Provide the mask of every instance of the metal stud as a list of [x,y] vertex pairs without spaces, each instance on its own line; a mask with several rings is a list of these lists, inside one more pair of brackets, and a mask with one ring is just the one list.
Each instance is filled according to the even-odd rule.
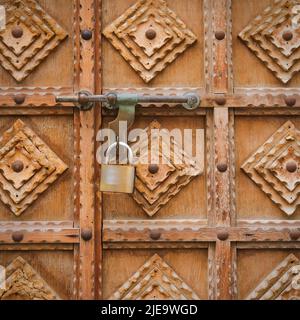
[[151,40],[155,39],[157,34],[155,30],[153,29],[148,29],[145,34],[147,38],[147,39]]
[[91,30],[82,30],[81,33],[82,38],[85,40],[90,40],[92,38],[92,34],[93,35]]
[[300,230],[299,230],[295,229],[297,230],[292,230],[289,232],[291,240],[296,241],[300,238]]
[[285,41],[289,41],[293,39],[293,33],[290,31],[289,30],[285,31],[282,35],[282,37]]
[[22,161],[21,160],[17,160],[13,162],[11,166],[11,168],[12,168],[14,172],[18,173],[22,171],[24,169],[24,165]]
[[215,34],[215,38],[220,41],[221,39],[222,41],[225,37],[225,32],[223,31],[216,31]]
[[221,241],[226,241],[229,237],[229,233],[225,230],[221,230],[223,231],[219,231],[217,234],[217,238]]
[[222,96],[217,97],[215,98],[215,102],[219,105],[225,105],[226,103],[226,98]]
[[13,28],[11,32],[13,37],[16,38],[21,38],[23,35],[23,30],[20,26],[17,26],[13,27]]
[[19,95],[14,96],[14,98],[13,98],[15,103],[19,105],[24,103],[26,98],[26,96],[22,94],[17,94]]
[[20,232],[16,231],[18,232],[13,232],[12,234],[12,238],[14,242],[21,242],[24,238],[24,234],[21,232]]
[[92,239],[93,233],[92,235],[92,230],[88,228],[85,228],[81,230],[81,237],[84,241],[88,241]]
[[221,164],[217,164],[217,168],[219,172],[223,173],[227,171],[228,167],[229,166],[225,163],[219,163]]
[[152,174],[156,174],[159,170],[159,166],[156,164],[150,164],[148,168],[148,171]]
[[158,230],[151,230],[150,233],[150,237],[151,239],[156,241],[160,239],[161,235],[161,232]]
[[293,173],[297,171],[298,166],[296,162],[292,160],[290,162],[289,160],[286,164],[286,169],[288,172]]
[[295,105],[296,103],[296,98],[291,96],[287,96],[286,98],[285,96],[285,102],[287,106],[291,107]]

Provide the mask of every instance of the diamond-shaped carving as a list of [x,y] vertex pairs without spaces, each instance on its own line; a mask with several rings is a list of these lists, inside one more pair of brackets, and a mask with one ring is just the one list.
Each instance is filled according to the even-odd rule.
[[[148,83],[160,72],[176,59],[178,55],[182,53],[197,40],[195,36],[177,16],[174,12],[169,9],[165,0],[140,0],[104,30],[104,34],[115,48],[119,51],[125,60],[130,64],[133,69],[137,71],[144,81]],[[148,30],[152,30],[152,37],[147,36]]]
[[[135,190],[133,194],[134,199],[143,209],[149,216],[153,216],[179,192],[185,186],[195,177],[203,173],[204,165],[204,159],[200,159],[196,162],[180,148],[175,141],[170,151],[170,159],[162,151],[170,149],[166,142],[162,138],[158,152],[158,156],[161,164],[158,165],[158,172],[153,174],[148,169],[148,165],[143,164],[143,162],[137,164],[137,176],[135,182]],[[151,154],[151,144],[146,141],[142,141],[141,143],[135,144],[132,148],[135,153],[140,152],[141,158],[145,155]],[[146,130],[150,142],[151,130],[161,128],[160,124],[156,121],[153,121]],[[176,156],[179,159],[183,158],[185,159],[184,163],[180,164],[175,163]]]
[[23,300],[60,300],[60,298],[56,292],[48,286],[48,285],[34,269],[21,257],[17,257],[6,269],[6,279],[5,288],[0,290],[0,300],[7,300],[9,299],[18,300],[21,298]]
[[[270,197],[272,201],[276,203],[287,215],[292,215],[300,203],[299,195],[300,191],[300,176],[299,172],[300,148],[299,144],[300,140],[300,132],[297,130],[292,122],[288,121],[277,131],[243,164],[242,168],[247,175]],[[288,170],[289,162],[296,167],[291,171]]]
[[[45,12],[35,0],[9,0],[4,3],[7,17],[6,28],[0,32],[0,61],[2,66],[18,81],[22,81],[67,37],[66,31],[51,17]],[[17,38],[13,34],[16,28],[20,31]]]
[[291,254],[283,261],[261,282],[251,293],[247,298],[249,300],[300,300],[300,261],[295,255]]
[[[170,40],[172,39],[172,34],[167,30],[158,22],[156,22],[151,16],[149,20],[145,20],[144,24],[141,24],[139,28],[135,27],[130,30],[129,34],[136,43],[144,52],[148,57],[151,57],[160,49]],[[157,35],[154,39],[150,40],[145,37],[146,32],[150,29],[153,29],[155,26],[155,32],[161,36],[157,37]]]
[[[245,43],[254,53],[283,83],[287,83],[293,76],[295,74],[300,71],[300,24],[296,28],[293,23],[296,14],[293,9],[299,2],[295,0],[275,0],[273,5],[265,9],[263,13],[255,18],[239,35],[240,39],[244,41]],[[292,36],[286,40],[283,35],[287,32],[291,33]]]
[[0,198],[5,204],[9,206],[13,213],[17,216],[21,215],[37,198],[43,192],[67,169],[67,165],[29,128],[19,119],[9,130],[4,133],[1,139],[0,158]]
[[[294,191],[297,186],[299,185],[300,181],[300,171],[298,165],[299,167],[300,161],[300,155],[296,148],[293,146],[291,146],[286,149],[281,156],[270,168],[270,169],[273,173],[286,187],[289,191]],[[297,168],[295,172],[288,172],[286,168],[288,164],[291,160],[293,163],[297,164]]]
[[193,291],[175,272],[159,255],[155,254],[116,292],[109,299],[120,300],[199,300],[199,298]]
[[153,174],[149,171],[149,166],[144,164],[141,164],[137,166],[136,174],[139,179],[143,181],[149,190],[153,191],[171,175],[176,169],[171,163],[169,164],[161,164],[159,169],[157,173]]

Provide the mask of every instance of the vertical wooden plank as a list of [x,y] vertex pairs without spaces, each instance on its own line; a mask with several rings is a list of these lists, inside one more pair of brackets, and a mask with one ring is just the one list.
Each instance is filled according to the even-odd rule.
[[[103,218],[102,213],[102,195],[100,191],[100,183],[99,185],[100,177],[100,167],[97,162],[95,157],[96,170],[95,168],[96,193],[95,216],[95,248],[97,248],[95,255],[95,298],[100,300],[103,299],[103,295],[102,270],[102,221]],[[101,49],[102,33],[102,0],[95,0],[95,68],[95,92],[101,94],[102,92],[102,53]],[[100,104],[96,104],[95,109],[95,126],[96,130],[100,130],[102,123],[102,113]]]
[[[228,60],[227,53],[228,55],[227,44],[227,37],[229,36],[228,29],[228,0],[213,0],[212,16],[213,30],[212,36],[213,38],[213,85],[214,93],[224,93],[228,91]],[[222,40],[222,33],[224,34],[224,38]]]
[[[80,208],[80,224],[81,232],[86,231],[90,231],[94,235],[95,196],[95,189],[94,185],[95,177],[95,165],[94,161],[95,149],[95,109],[88,111],[81,111],[79,116],[80,118],[80,167],[79,171],[80,181],[80,198],[79,202]],[[80,31],[91,31],[93,34],[92,39],[86,40],[80,37],[80,64],[79,87],[82,90],[87,90],[93,93],[95,89],[94,78],[95,45],[94,36],[95,27],[94,4],[94,0],[79,0],[79,11]],[[79,251],[79,299],[93,299],[94,297],[95,255],[94,248],[94,237],[90,240],[85,240],[81,238]]]
[[[80,165],[80,115],[79,110],[74,110],[74,175],[74,226],[80,228],[80,171],[79,173]],[[74,32],[73,40],[74,50],[73,48],[74,62],[74,74],[73,78],[74,84],[74,90],[75,92],[79,90],[80,78],[80,31],[79,10],[80,6],[79,4],[79,0],[74,0],[73,5],[73,34]],[[79,299],[79,286],[80,246],[75,245],[74,248],[74,259],[73,282],[73,299]]]
[[213,65],[212,60],[213,52],[212,48],[213,40],[212,42],[213,37],[212,30],[213,32],[212,25],[212,1],[210,0],[204,0],[203,4],[204,26],[204,35],[205,57],[205,65],[204,63],[205,71],[205,84],[206,92],[208,93],[212,93],[212,87],[213,69]]
[[[228,124],[229,118],[228,108],[220,108],[214,110],[215,154],[215,216],[216,226],[223,228],[230,227],[231,223],[230,192],[230,187],[229,152],[229,128]],[[220,239],[217,239],[215,253],[215,264],[216,286],[216,299],[231,299],[231,275],[232,271],[231,244],[228,240],[220,237]]]
[[[208,220],[208,224],[211,228],[215,226],[214,203],[215,202],[214,197],[214,161],[214,127],[213,123],[214,119],[214,115],[213,110],[207,110],[206,115],[206,154],[207,166],[206,170],[207,178],[207,204]],[[211,300],[215,299],[215,247],[214,243],[210,243],[208,249],[208,298]]]
[[229,128],[228,124],[229,118],[229,113],[227,108],[219,108],[214,110],[214,128],[215,150],[215,219],[217,227],[230,227],[230,186],[229,182],[230,178],[229,163]]
[[[231,162],[230,145],[229,118],[229,109],[220,107],[214,109],[214,160],[213,164],[214,168],[214,221],[216,227],[220,228],[215,247],[215,269],[214,267],[215,284],[215,298],[221,300],[228,299],[232,299],[232,267],[233,259],[231,243],[226,239],[226,228],[230,228],[231,224],[231,179],[232,179],[230,167]],[[227,61],[231,61],[231,50],[229,50],[231,43],[230,27],[231,21],[231,0],[213,0],[212,9],[213,14],[212,25],[212,43],[212,64],[213,74],[211,87],[214,94],[228,94],[232,87],[231,82],[232,79]]]

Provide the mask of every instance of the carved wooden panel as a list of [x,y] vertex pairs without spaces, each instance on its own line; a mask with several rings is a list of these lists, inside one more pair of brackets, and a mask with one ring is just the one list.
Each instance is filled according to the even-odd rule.
[[[56,108],[55,96],[72,94],[81,87],[94,93],[95,87],[94,72],[99,70],[96,61],[98,46],[94,41],[99,35],[100,12],[94,0],[0,0],[0,7],[4,5],[7,17],[5,28],[1,28],[0,37],[0,106],[1,110],[0,123],[0,238],[1,242],[0,265],[7,266],[7,290],[0,292],[1,299],[86,299],[95,297],[96,278],[101,278],[95,275],[96,266],[90,261],[96,261],[94,246],[100,230],[94,231],[98,223],[95,212],[95,184],[94,143],[95,117],[93,112],[81,112],[69,104],[61,104]],[[80,237],[80,228],[92,233],[93,238],[90,242]],[[80,33],[86,29],[92,33],[92,41],[86,40]],[[70,169],[64,174],[69,165]]]
[[7,18],[6,27],[0,34],[0,64],[19,82],[23,80],[51,53],[67,36],[67,32],[34,0],[8,0],[3,2],[6,9]]
[[42,193],[50,187],[67,168],[67,165],[27,126],[21,120],[17,120],[11,128],[2,134],[0,142],[1,143],[0,154],[0,198],[5,204],[9,206],[12,212],[17,216],[21,215],[38,197]]
[[299,186],[300,182],[299,167],[299,158],[300,154],[299,143],[299,132],[291,121],[288,121],[280,128],[256,151],[246,160],[242,167],[243,171],[270,197],[272,201],[278,205],[282,211],[289,215],[293,214],[299,204]]
[[157,74],[163,70],[190,46],[196,41],[196,36],[187,27],[173,11],[169,9],[165,0],[139,0],[135,5],[131,7],[122,15],[105,29],[103,33],[131,66],[142,78],[147,83],[151,81]]
[[6,279],[5,288],[0,289],[0,300],[4,300],[11,299],[13,300],[21,298],[23,300],[59,300],[60,298],[56,292],[48,286],[48,285],[38,273],[21,257],[18,257],[6,267]]
[[122,287],[110,297],[110,299],[119,300],[187,300],[199,300],[198,296],[193,291],[176,273],[159,255],[155,254],[147,261],[145,263]]
[[[166,145],[167,142],[162,139],[158,152],[161,164],[157,165],[155,172],[151,172],[151,169],[148,164],[138,164],[136,170],[135,190],[133,196],[134,200],[138,203],[149,216],[153,216],[181,190],[185,186],[195,177],[202,174],[204,169],[204,157],[198,161],[194,160],[182,150],[175,141],[170,151],[170,161],[166,161],[167,157],[163,152],[170,149]],[[147,141],[143,141],[140,143],[134,145],[132,149],[136,153],[138,149],[142,160],[145,155],[147,158],[150,153],[151,144]],[[160,123],[156,121],[152,121],[146,130],[150,143],[151,130],[156,129],[161,129]],[[176,157],[184,159],[184,163],[178,165],[175,161]]]
[[240,32],[239,37],[267,67],[274,73],[276,77],[284,83],[289,82],[294,75],[300,71],[300,29],[299,24],[295,24],[293,20],[298,12],[293,8],[300,3],[295,0],[275,0],[272,4],[263,11],[262,14],[258,16],[253,20]]
[[263,280],[250,294],[246,299],[253,300],[300,300],[300,261],[295,255],[291,254],[285,259]]

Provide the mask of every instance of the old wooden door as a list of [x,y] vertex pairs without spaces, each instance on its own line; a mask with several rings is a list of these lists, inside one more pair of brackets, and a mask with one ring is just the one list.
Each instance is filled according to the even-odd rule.
[[[300,2],[295,0],[151,0],[0,0],[0,5],[5,6],[6,20],[0,32],[0,104],[1,108],[0,147],[0,263],[6,270],[6,288],[0,288],[0,298],[48,299],[299,299],[300,239],[299,187],[300,131],[299,106]],[[152,128],[204,130],[205,146],[198,166],[192,160],[186,165],[138,165],[133,195],[99,193],[100,167],[96,160],[96,136],[99,128],[107,128],[117,113],[97,104],[89,111],[80,110],[71,103],[55,103],[55,96],[76,95],[81,89],[95,93],[133,93],[180,97],[189,91],[201,95],[201,107],[188,111],[180,104],[143,103],[137,106],[134,128]]]

